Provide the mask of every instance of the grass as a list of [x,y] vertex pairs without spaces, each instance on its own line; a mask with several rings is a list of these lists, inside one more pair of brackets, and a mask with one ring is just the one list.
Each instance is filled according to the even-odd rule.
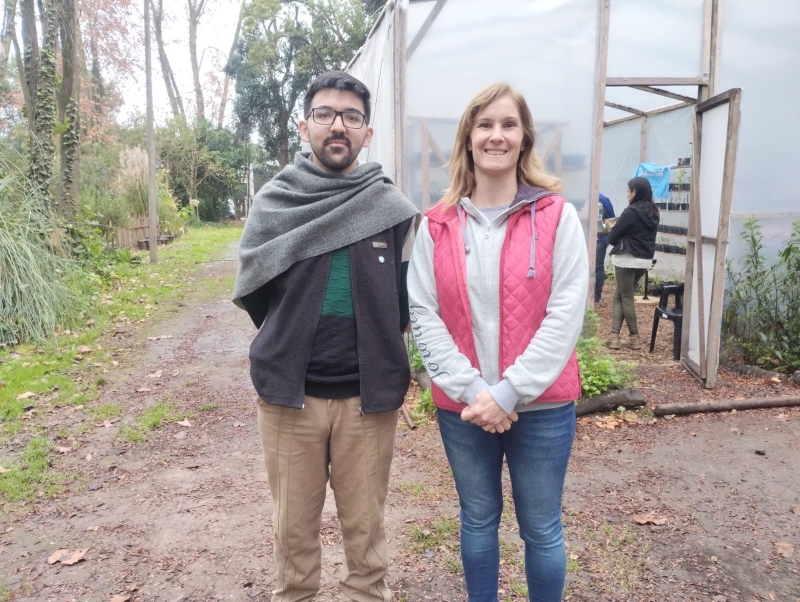
[[[580,536],[585,543],[585,557],[591,558],[592,573],[605,575],[602,582],[598,580],[596,584],[610,592],[629,591],[634,590],[645,570],[646,556],[650,549],[649,544],[639,541],[634,530],[628,525],[603,524],[598,528],[584,529]],[[576,561],[577,571],[581,567]]]
[[180,421],[185,417],[185,413],[178,408],[173,404],[159,402],[144,410],[138,417],[135,425],[124,425],[120,428],[119,435],[123,440],[129,443],[138,443],[146,440],[149,432],[161,428],[165,423]]
[[513,544],[501,538],[500,539],[500,557],[504,562],[505,564],[520,567],[524,567],[524,560],[520,555],[519,549]]
[[458,520],[454,519],[443,519],[431,525],[421,527],[417,525],[413,527],[411,535],[412,547],[415,551],[421,554],[428,550],[435,550],[441,547],[445,547],[451,550],[458,549],[458,535],[460,528],[460,524]]
[[118,417],[121,412],[121,407],[117,404],[105,403],[93,409],[91,412],[92,417],[96,420],[109,420],[107,419]]
[[523,597],[527,599],[528,595],[528,589],[526,581],[515,581],[510,584],[511,590],[516,594]]
[[212,411],[220,407],[218,402],[208,402],[200,405],[197,409],[201,412],[207,412]]
[[48,455],[50,448],[50,443],[42,437],[35,437],[30,440],[22,453],[19,465],[3,465],[7,472],[0,473],[0,493],[7,502],[33,502],[37,497],[46,496],[51,497],[57,493],[59,485],[57,475],[50,470]]
[[430,389],[421,391],[418,400],[411,412],[410,415],[413,421],[419,426],[423,426],[435,417],[435,407],[432,398],[432,394]]
[[[110,369],[111,358],[97,343],[112,323],[127,329],[140,320],[147,320],[157,313],[175,307],[194,287],[209,296],[231,288],[232,278],[185,281],[197,268],[197,264],[207,261],[240,236],[241,229],[233,227],[192,229],[172,245],[159,250],[159,264],[149,265],[146,253],[139,253],[142,263],[114,263],[109,283],[94,299],[91,309],[82,318],[82,328],[72,331],[63,331],[47,343],[39,346],[28,345],[0,350],[0,406],[0,415],[8,424],[18,419],[26,405],[52,403],[56,405],[87,403],[97,396],[97,387],[105,382],[104,378],[85,373],[105,367]],[[36,396],[25,400],[16,398],[28,391]],[[84,374],[82,381],[75,377],[79,368]],[[78,350],[90,346],[90,351]]]

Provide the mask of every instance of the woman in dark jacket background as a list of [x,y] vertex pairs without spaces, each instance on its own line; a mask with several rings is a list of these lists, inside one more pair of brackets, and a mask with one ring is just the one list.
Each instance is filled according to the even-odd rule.
[[654,203],[651,185],[646,178],[638,177],[628,181],[628,197],[629,205],[623,212],[610,232],[608,238],[608,244],[613,246],[610,253],[615,270],[616,284],[613,300],[613,322],[611,335],[605,344],[612,349],[620,349],[620,332],[623,320],[627,323],[630,335],[629,343],[631,349],[638,350],[643,346],[638,333],[637,318],[634,303],[634,294],[641,279],[652,265],[660,216],[658,207]]

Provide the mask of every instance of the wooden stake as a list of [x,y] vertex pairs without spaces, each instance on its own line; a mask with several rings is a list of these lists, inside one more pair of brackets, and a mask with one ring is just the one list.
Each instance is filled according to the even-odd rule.
[[153,96],[151,62],[151,37],[149,0],[144,0],[145,40],[146,78],[146,94],[147,112],[146,116],[147,128],[148,172],[149,242],[150,260],[151,264],[158,263],[157,250],[159,236],[158,229],[157,197],[156,186],[155,155],[155,147],[153,117]]

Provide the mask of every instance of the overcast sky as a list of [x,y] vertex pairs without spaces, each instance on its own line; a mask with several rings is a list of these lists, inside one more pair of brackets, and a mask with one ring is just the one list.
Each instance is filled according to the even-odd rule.
[[[202,56],[201,81],[207,85],[206,75],[210,72],[218,72],[225,62],[233,40],[240,6],[242,0],[209,0],[209,6],[201,21],[198,33],[198,56]],[[188,20],[185,0],[164,0],[168,21],[164,26],[166,51],[188,113],[194,114],[194,92],[188,46]],[[142,71],[138,80],[122,84],[124,105],[120,113],[120,120],[124,121],[134,113],[144,113],[146,106],[144,69],[144,46],[141,50]],[[163,123],[171,114],[169,100],[161,73],[156,44],[154,38],[152,55],[155,117],[157,123]],[[210,117],[210,92],[205,93],[206,114]],[[143,20],[143,2],[139,2],[138,17]],[[225,114],[229,120],[231,113],[231,102]]]

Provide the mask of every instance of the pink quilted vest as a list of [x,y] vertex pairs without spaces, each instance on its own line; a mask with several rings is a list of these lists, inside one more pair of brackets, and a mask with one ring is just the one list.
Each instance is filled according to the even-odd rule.
[[[545,317],[552,284],[552,257],[557,229],[565,200],[556,194],[538,200],[535,204],[536,215],[535,224],[536,234],[535,277],[528,278],[531,243],[531,204],[509,216],[500,262],[500,341],[499,366],[501,375],[524,352]],[[466,278],[466,256],[465,245],[456,208],[444,209],[440,204],[427,212],[429,231],[434,243],[434,267],[441,317],[461,352],[480,370],[474,340]],[[577,400],[581,394],[581,382],[576,355],[573,351],[563,371],[556,380],[535,402],[559,402]],[[442,409],[461,412],[465,405],[451,400],[438,386],[432,384],[432,394],[435,405]]]

